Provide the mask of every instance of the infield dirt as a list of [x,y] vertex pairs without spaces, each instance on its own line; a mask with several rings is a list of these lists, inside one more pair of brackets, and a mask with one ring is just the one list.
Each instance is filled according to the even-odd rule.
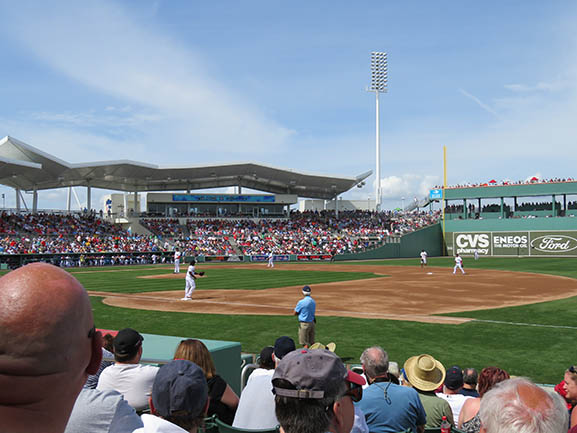
[[[472,319],[432,315],[521,305],[564,298],[577,295],[577,280],[565,277],[537,274],[490,270],[466,269],[466,274],[452,274],[452,268],[391,266],[320,264],[277,264],[275,268],[266,271],[287,270],[306,270],[340,272],[373,272],[379,276],[369,279],[312,285],[312,295],[317,303],[317,316],[334,316],[458,324]],[[262,290],[195,290],[192,301],[181,301],[184,291],[184,273],[172,274],[167,268],[167,274],[150,276],[140,278],[177,278],[183,280],[183,290],[132,294],[115,294],[91,291],[90,294],[104,297],[104,303],[113,306],[146,310],[242,315],[292,315],[295,304],[302,298],[300,286],[273,288]],[[255,265],[231,265],[227,268],[246,268],[255,269]],[[196,287],[202,288],[203,280],[199,279]],[[210,278],[210,270],[205,277]]]

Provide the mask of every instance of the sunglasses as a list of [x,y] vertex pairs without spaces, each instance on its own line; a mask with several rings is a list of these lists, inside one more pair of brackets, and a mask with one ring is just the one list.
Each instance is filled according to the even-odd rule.
[[353,402],[359,402],[362,398],[363,394],[363,390],[362,386],[356,384],[350,383],[349,382],[349,387],[347,391],[344,395],[349,396]]

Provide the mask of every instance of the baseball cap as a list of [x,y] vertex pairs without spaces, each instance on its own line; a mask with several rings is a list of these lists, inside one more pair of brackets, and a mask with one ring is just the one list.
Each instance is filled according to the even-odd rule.
[[464,383],[463,378],[462,370],[458,366],[454,366],[448,369],[447,368],[444,384],[448,389],[452,390],[456,390],[462,387]]
[[310,286],[306,285],[302,288],[302,290],[303,294],[308,295],[312,294],[311,293],[311,289]]
[[114,339],[113,344],[115,354],[122,355],[129,355],[137,352],[142,343],[144,339],[138,332],[131,328],[126,328],[119,331]]
[[295,350],[296,348],[295,343],[293,339],[287,336],[282,336],[277,338],[274,345],[274,354],[276,358],[280,360],[287,354]]
[[[304,399],[320,399],[337,395],[343,381],[348,382],[357,386],[361,386],[365,384],[364,378],[358,374],[347,370],[340,358],[336,354],[324,349],[311,350],[304,349],[288,353],[278,365],[273,376],[272,381],[276,395]],[[291,389],[282,386],[287,382],[291,384]]]
[[202,412],[206,404],[208,397],[208,387],[205,376],[201,368],[197,365],[190,361],[184,360],[174,360],[160,367],[154,381],[152,392],[152,401],[155,409],[160,416],[165,417],[169,416],[178,411],[183,411],[193,417],[199,416]]

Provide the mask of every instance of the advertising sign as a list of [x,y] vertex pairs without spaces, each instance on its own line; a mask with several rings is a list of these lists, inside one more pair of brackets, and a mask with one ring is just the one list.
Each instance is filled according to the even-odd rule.
[[275,203],[276,199],[274,195],[227,195],[205,194],[173,194],[172,197],[173,202],[205,202],[209,203],[220,202],[229,202],[260,203]]
[[[268,262],[269,257],[270,256],[262,254],[264,255],[254,255],[250,256],[250,260],[253,262]],[[290,255],[286,255],[285,254],[281,255],[274,255],[273,258],[274,261],[277,262],[283,261],[286,262],[290,261]]]
[[553,255],[568,255],[573,256],[577,255],[577,232],[568,232],[531,232],[530,251],[530,256],[536,256],[540,255],[544,256]]
[[432,189],[431,191],[430,189],[430,194],[429,198],[432,200],[438,199],[442,199],[442,190],[440,189]]
[[323,254],[319,255],[297,255],[297,260],[302,261],[314,261],[327,260],[331,260],[332,256],[333,255],[327,254]]
[[476,249],[478,256],[577,256],[577,231],[518,231],[516,232],[454,232],[451,237],[447,237],[447,249],[449,254],[474,255]]

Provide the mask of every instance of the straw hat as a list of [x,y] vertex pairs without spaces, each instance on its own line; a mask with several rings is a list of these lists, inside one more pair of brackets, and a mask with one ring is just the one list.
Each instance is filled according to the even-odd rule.
[[431,356],[427,354],[423,354],[418,356],[414,356],[410,358],[405,362],[404,367],[405,373],[412,386],[423,391],[432,391],[438,388],[444,382],[445,376],[445,368],[441,363]]
[[309,349],[313,350],[316,349],[324,349],[329,350],[329,351],[334,353],[336,349],[336,344],[333,342],[328,343],[326,346],[323,344],[319,342],[316,342],[312,344]]

